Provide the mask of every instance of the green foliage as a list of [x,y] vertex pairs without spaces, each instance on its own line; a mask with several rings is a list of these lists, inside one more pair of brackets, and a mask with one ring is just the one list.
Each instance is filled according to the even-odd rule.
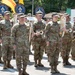
[[[56,11],[54,12],[64,11],[68,8],[75,8],[75,0],[34,0],[34,8],[36,8],[38,6],[42,6],[45,10],[46,13],[52,12]],[[31,10],[32,0],[24,0],[25,1],[25,5],[26,9],[28,9],[27,13],[28,11],[31,12]]]

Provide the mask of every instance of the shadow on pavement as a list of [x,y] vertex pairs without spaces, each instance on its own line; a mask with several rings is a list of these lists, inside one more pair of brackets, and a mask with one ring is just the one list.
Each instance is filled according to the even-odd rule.
[[66,75],[68,74],[61,73],[58,73],[54,74],[50,74],[53,75]]
[[36,67],[36,70],[43,70],[41,71],[45,70],[43,71],[49,71],[50,67]]
[[75,68],[75,65],[67,65],[65,66],[63,67],[65,68]]
[[13,69],[7,68],[9,69],[4,69],[0,71],[7,72],[13,72],[17,71],[17,69]]
[[29,65],[34,65],[34,62],[29,61],[28,64]]

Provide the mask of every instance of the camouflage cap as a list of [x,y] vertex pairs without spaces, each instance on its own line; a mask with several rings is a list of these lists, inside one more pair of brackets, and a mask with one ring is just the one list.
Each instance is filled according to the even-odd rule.
[[28,17],[26,15],[22,14],[18,16],[20,17],[18,18]]
[[24,15],[24,13],[18,13],[17,15],[19,18],[20,15]]
[[51,17],[57,16],[58,17],[60,16],[56,13],[55,13],[51,15],[53,16]]

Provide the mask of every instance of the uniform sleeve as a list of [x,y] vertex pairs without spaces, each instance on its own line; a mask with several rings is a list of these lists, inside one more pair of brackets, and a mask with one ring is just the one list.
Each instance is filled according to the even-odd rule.
[[0,39],[2,39],[2,26],[3,26],[0,22]]
[[49,35],[50,29],[50,25],[48,24],[45,28],[45,33],[46,41],[49,41]]
[[13,45],[16,45],[16,27],[14,25],[11,29],[11,30],[12,42]]

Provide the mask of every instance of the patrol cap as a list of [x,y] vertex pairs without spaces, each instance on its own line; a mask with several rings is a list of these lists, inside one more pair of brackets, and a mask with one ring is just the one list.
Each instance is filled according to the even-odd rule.
[[36,13],[36,14],[43,15],[43,12],[40,10],[39,9]]
[[10,15],[10,11],[6,11],[5,10],[4,15]]
[[18,13],[17,15],[19,18],[20,15],[24,15],[24,13]]
[[22,14],[18,16],[20,17],[18,18],[28,17],[26,15]]
[[54,17],[54,16],[58,17],[60,16],[56,13],[52,14],[52,17]]

